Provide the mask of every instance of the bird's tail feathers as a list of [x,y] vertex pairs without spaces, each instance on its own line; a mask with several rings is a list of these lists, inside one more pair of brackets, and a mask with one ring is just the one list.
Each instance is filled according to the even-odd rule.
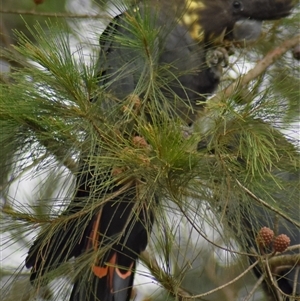
[[77,278],[70,297],[70,301],[128,301],[130,300],[132,289],[136,262],[133,258],[129,267],[118,266],[118,264],[120,257],[125,255],[114,251],[108,261],[103,264],[92,264],[86,272],[81,272],[81,277]]

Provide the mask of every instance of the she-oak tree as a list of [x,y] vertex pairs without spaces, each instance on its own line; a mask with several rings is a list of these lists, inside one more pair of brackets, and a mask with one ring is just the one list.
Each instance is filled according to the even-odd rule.
[[[203,207],[207,207],[224,225],[222,236],[229,228],[241,245],[242,255],[249,257],[250,266],[261,280],[269,297],[277,300],[299,294],[298,272],[299,252],[299,214],[297,210],[298,154],[295,145],[279,131],[278,124],[286,118],[285,124],[293,119],[278,111],[279,107],[288,107],[299,95],[299,91],[265,87],[266,82],[275,83],[273,77],[276,71],[266,73],[266,64],[272,64],[275,70],[281,55],[299,42],[299,36],[289,39],[259,62],[253,70],[224,90],[208,102],[205,108],[203,102],[219,83],[222,64],[227,65],[227,52],[231,50],[233,40],[257,29],[260,21],[284,17],[290,13],[292,1],[198,1],[198,5],[176,13],[162,5],[159,11],[154,4],[134,6],[118,17],[110,24],[100,38],[100,57],[95,72],[73,60],[66,38],[56,32],[49,41],[38,26],[35,33],[38,43],[33,45],[24,35],[19,34],[20,45],[15,49],[21,54],[40,64],[44,69],[40,70],[29,64],[11,74],[12,80],[2,84],[1,122],[5,131],[1,138],[9,152],[17,144],[18,153],[30,152],[33,165],[42,170],[50,170],[62,164],[71,170],[77,179],[72,187],[73,192],[67,199],[54,201],[51,215],[41,216],[6,205],[2,211],[15,226],[17,221],[28,228],[37,223],[44,225],[26,260],[26,266],[31,268],[31,280],[37,289],[65,272],[70,258],[77,257],[71,266],[75,283],[70,300],[128,301],[131,297],[133,278],[137,259],[146,246],[155,219],[157,231],[162,227],[164,236],[153,234],[152,244],[158,252],[165,255],[163,266],[169,266],[171,249],[181,248],[174,245],[174,233],[168,221],[168,206],[183,216],[200,235],[206,236],[198,222],[209,217],[203,215]],[[182,268],[180,273],[162,272],[160,266],[146,261],[156,279],[176,298],[199,298],[207,294],[193,294],[180,285],[188,269]],[[193,16],[198,14],[198,23],[187,31],[186,18],[181,16],[182,12]],[[272,231],[258,232],[264,226],[273,227],[277,238],[269,237]],[[280,259],[276,252],[285,252],[289,241],[293,244]],[[262,2],[267,5],[264,10],[257,9]],[[21,170],[29,167],[19,162]],[[248,96],[243,93],[249,84]],[[67,207],[63,212],[57,205]],[[210,23],[212,17],[219,21]]]

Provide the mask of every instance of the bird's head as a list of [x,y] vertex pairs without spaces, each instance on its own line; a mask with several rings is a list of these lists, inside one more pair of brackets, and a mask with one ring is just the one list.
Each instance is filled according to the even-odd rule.
[[185,0],[192,4],[188,4],[193,10],[194,15],[197,15],[197,22],[202,31],[204,36],[204,40],[209,41],[214,38],[224,35],[228,41],[234,39],[233,31],[237,22],[244,20],[260,21],[269,20],[275,20],[289,15],[294,5],[294,0],[197,0]]

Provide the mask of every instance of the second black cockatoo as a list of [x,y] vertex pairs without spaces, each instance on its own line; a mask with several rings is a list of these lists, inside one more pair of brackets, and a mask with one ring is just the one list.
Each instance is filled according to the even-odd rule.
[[[262,264],[257,265],[254,269],[254,273],[257,278],[263,277],[262,286],[268,301],[292,301],[296,298],[300,298],[300,279],[299,260],[300,252],[299,248],[300,240],[300,232],[299,223],[300,219],[299,196],[299,169],[298,173],[285,171],[278,172],[274,172],[272,176],[274,177],[270,182],[270,187],[272,187],[272,181],[276,178],[276,183],[282,187],[282,192],[280,189],[270,195],[265,194],[263,199],[268,200],[273,208],[277,205],[288,219],[275,212],[272,209],[261,206],[254,202],[242,202],[237,199],[227,206],[228,218],[230,222],[230,227],[234,235],[245,251],[254,256],[249,256],[249,261],[251,265],[258,259],[258,255],[266,256],[267,260],[262,260]],[[277,259],[276,265],[270,263],[270,259]],[[290,245],[292,250],[285,250]],[[256,195],[260,196],[259,191]],[[240,203],[240,207],[236,206]]]
[[[259,21],[277,19],[288,15],[292,7],[292,0],[203,0],[198,12],[199,17],[197,21],[204,36],[201,41],[194,41],[189,31],[180,20],[181,14],[174,14],[163,5],[145,2],[128,9],[113,19],[101,36],[100,41],[100,51],[98,72],[100,95],[92,100],[109,116],[108,122],[114,122],[117,117],[110,113],[130,95],[137,95],[141,100],[141,106],[152,101],[154,96],[162,99],[161,103],[156,105],[170,116],[178,116],[186,123],[191,124],[195,117],[196,101],[203,100],[217,88],[221,76],[220,69],[224,53],[217,51],[212,60],[207,58],[207,53],[214,45],[213,40],[221,35],[230,40],[234,38],[235,23],[239,21],[239,35],[243,36],[241,21],[246,20],[255,20]],[[130,179],[124,183],[116,183],[111,179],[113,170],[107,170],[95,179],[94,174],[95,166],[89,166],[88,159],[82,154],[76,184],[76,190],[72,201],[60,218],[64,221],[63,225],[45,228],[38,236],[29,251],[26,260],[26,267],[31,269],[31,282],[43,284],[43,278],[73,257],[76,258],[75,282],[69,301],[128,301],[131,295],[135,269],[138,256],[146,247],[153,223],[155,218],[151,209],[158,201],[155,194],[143,196],[143,200],[139,199],[135,179]],[[146,110],[147,119],[152,113]],[[100,153],[102,147],[95,147]]]

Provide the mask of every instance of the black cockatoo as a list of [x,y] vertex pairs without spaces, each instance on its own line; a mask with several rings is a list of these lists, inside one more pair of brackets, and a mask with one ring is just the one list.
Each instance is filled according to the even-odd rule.
[[[203,34],[201,41],[194,41],[188,28],[179,21],[180,14],[175,15],[163,5],[144,2],[127,10],[114,18],[100,37],[100,51],[98,76],[100,90],[105,92],[105,100],[93,99],[108,115],[120,102],[131,94],[135,94],[149,102],[154,89],[150,84],[153,80],[153,75],[158,76],[156,93],[168,101],[168,106],[162,105],[159,109],[168,111],[169,116],[177,115],[186,123],[191,124],[195,117],[196,101],[202,100],[216,89],[221,75],[219,66],[223,58],[216,53],[216,60],[207,60],[206,54],[214,45],[213,40],[221,35],[229,40],[233,40],[235,24],[239,21],[239,29],[243,28],[240,21],[247,20],[259,21],[277,19],[288,15],[292,7],[292,0],[202,0],[198,13],[199,17],[197,21]],[[81,153],[81,162],[76,182],[76,191],[73,199],[61,218],[65,220],[63,226],[51,226],[40,233],[30,249],[26,261],[26,267],[31,269],[31,282],[42,283],[45,276],[73,257],[80,268],[76,269],[75,282],[69,301],[129,301],[131,294],[137,257],[146,247],[154,219],[150,204],[157,204],[155,193],[143,202],[138,201],[136,184],[133,179],[123,183],[115,183],[111,178],[112,170],[104,171],[101,178],[94,179],[94,167],[89,165],[89,160]],[[239,30],[239,34],[243,39],[243,31]]]

